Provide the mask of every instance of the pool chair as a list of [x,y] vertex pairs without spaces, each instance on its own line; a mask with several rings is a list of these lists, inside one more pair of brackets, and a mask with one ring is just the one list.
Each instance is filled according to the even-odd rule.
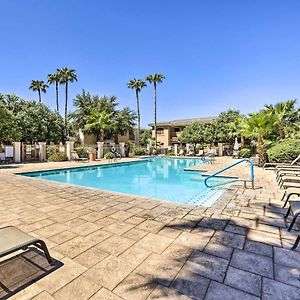
[[80,158],[77,153],[78,152],[73,151],[75,152],[71,152],[71,159],[72,161],[83,162],[88,162],[88,158]]
[[44,241],[36,238],[30,235],[25,233],[17,228],[12,226],[8,226],[6,227],[0,228],[0,257],[3,257],[17,251],[22,250],[26,250],[30,246],[34,246],[40,249],[44,252],[46,258],[49,264],[53,265],[53,261],[50,255],[46,245]]
[[281,201],[285,201],[283,207],[285,207],[288,202],[289,201],[291,196],[295,196],[294,195],[299,197],[300,199],[300,184],[298,188],[287,188],[284,193],[281,199]]
[[[291,200],[289,203],[290,205],[286,214],[284,217],[285,218],[287,218],[288,217],[291,212],[293,216],[293,217],[288,229],[290,232],[294,225],[296,220],[300,213],[300,200]],[[299,233],[295,241],[293,247],[292,245],[292,249],[295,249],[298,245],[300,241],[300,236]]]
[[297,158],[293,161],[290,163],[265,163],[263,167],[263,168],[268,167],[282,167],[297,166],[297,162],[300,161],[300,153]]
[[[290,186],[300,185],[300,176],[288,176],[284,175],[286,176],[281,176],[279,179],[279,183],[280,187],[287,186],[285,187]],[[291,184],[293,185],[290,185]]]
[[300,176],[300,169],[298,170],[282,169],[276,172],[276,179],[279,183],[281,179],[281,178],[285,176]]

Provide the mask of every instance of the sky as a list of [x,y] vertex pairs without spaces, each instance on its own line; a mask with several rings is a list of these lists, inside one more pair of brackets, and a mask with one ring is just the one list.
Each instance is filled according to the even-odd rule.
[[[167,78],[158,87],[158,120],[162,121],[175,119],[214,116],[229,108],[235,108],[246,114],[261,109],[263,105],[300,97],[300,0],[260,0],[188,0],[154,0],[150,1],[132,0],[0,0],[1,17],[0,22],[0,93],[14,93],[26,99],[37,99],[37,93],[28,90],[31,80],[47,80],[47,74],[52,73],[58,68],[67,67],[75,69],[79,80],[70,86],[69,106],[72,111],[72,99],[84,89],[94,94],[117,96],[121,107],[127,106],[136,110],[135,92],[127,88],[127,82],[134,78],[141,78],[153,73],[163,73]],[[153,121],[154,110],[153,103],[153,86],[149,86],[141,92],[140,101],[142,126],[145,126]],[[43,97],[43,102],[53,108],[55,107],[55,87],[51,86]],[[64,87],[60,86],[60,104],[63,108]]]

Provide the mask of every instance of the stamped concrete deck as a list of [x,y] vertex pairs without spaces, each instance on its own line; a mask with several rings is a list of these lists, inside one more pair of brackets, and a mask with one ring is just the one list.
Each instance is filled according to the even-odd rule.
[[[297,278],[300,272],[300,250],[289,251],[297,232],[287,233],[283,216],[282,204],[279,200],[282,193],[278,190],[272,171],[256,169],[256,189],[252,190],[234,186],[226,191],[219,201],[211,208],[181,206],[140,197],[129,196],[92,189],[71,186],[34,178],[28,178],[16,175],[15,172],[84,165],[72,163],[45,163],[43,164],[32,164],[10,169],[0,169],[0,226],[14,225],[26,232],[45,240],[56,263],[53,267],[49,266],[40,252],[32,249],[17,256],[4,260],[0,264],[0,296],[4,298],[12,295],[10,299],[88,299],[95,300],[176,299],[239,300],[262,299],[266,300],[285,299],[300,299],[300,282]],[[226,159],[219,159],[215,165],[204,167],[211,171],[233,161]],[[248,171],[241,167],[227,174],[246,176]]]

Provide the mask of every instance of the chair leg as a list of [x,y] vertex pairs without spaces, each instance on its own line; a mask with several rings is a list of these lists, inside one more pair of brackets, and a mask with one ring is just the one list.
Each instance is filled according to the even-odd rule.
[[34,244],[34,245],[44,251],[45,255],[47,260],[50,265],[53,265],[53,260],[50,255],[47,247],[44,241],[40,240],[38,241]]
[[298,245],[300,241],[300,235],[298,235],[294,243],[294,244],[291,249],[294,250]]
[[[284,204],[283,207],[285,207],[288,202],[290,198],[293,194],[288,194],[287,196]],[[285,193],[286,193],[286,192],[285,191]]]
[[288,229],[288,231],[292,231],[291,230],[299,214],[298,212],[296,215],[295,214],[290,225]]
[[286,190],[283,194],[282,199],[281,197],[281,201],[283,201],[286,195]]
[[289,207],[285,216],[283,217],[286,218],[289,216],[291,209],[291,207]]

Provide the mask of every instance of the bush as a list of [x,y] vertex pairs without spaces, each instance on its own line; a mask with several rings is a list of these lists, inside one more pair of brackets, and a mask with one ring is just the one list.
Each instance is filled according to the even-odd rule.
[[107,152],[104,156],[105,159],[113,159],[114,158],[114,154],[111,152]]
[[138,156],[141,155],[146,155],[146,153],[145,149],[137,147],[137,148],[134,149],[134,155]]
[[87,147],[77,147],[75,150],[79,157],[88,157],[88,151]]
[[46,150],[47,154],[47,157],[49,157],[54,154],[59,152],[59,148],[56,146],[47,146]]
[[269,160],[269,162],[274,163],[281,163],[279,162],[289,163],[293,161],[300,153],[300,140],[297,140],[290,139],[282,141],[281,141],[277,143],[273,146],[268,149],[267,152]]
[[252,152],[251,149],[247,148],[242,148],[240,151],[239,157],[240,156],[242,158],[250,158],[252,156]]
[[48,160],[54,162],[58,162],[67,161],[68,159],[67,155],[64,153],[54,153],[48,157]]

